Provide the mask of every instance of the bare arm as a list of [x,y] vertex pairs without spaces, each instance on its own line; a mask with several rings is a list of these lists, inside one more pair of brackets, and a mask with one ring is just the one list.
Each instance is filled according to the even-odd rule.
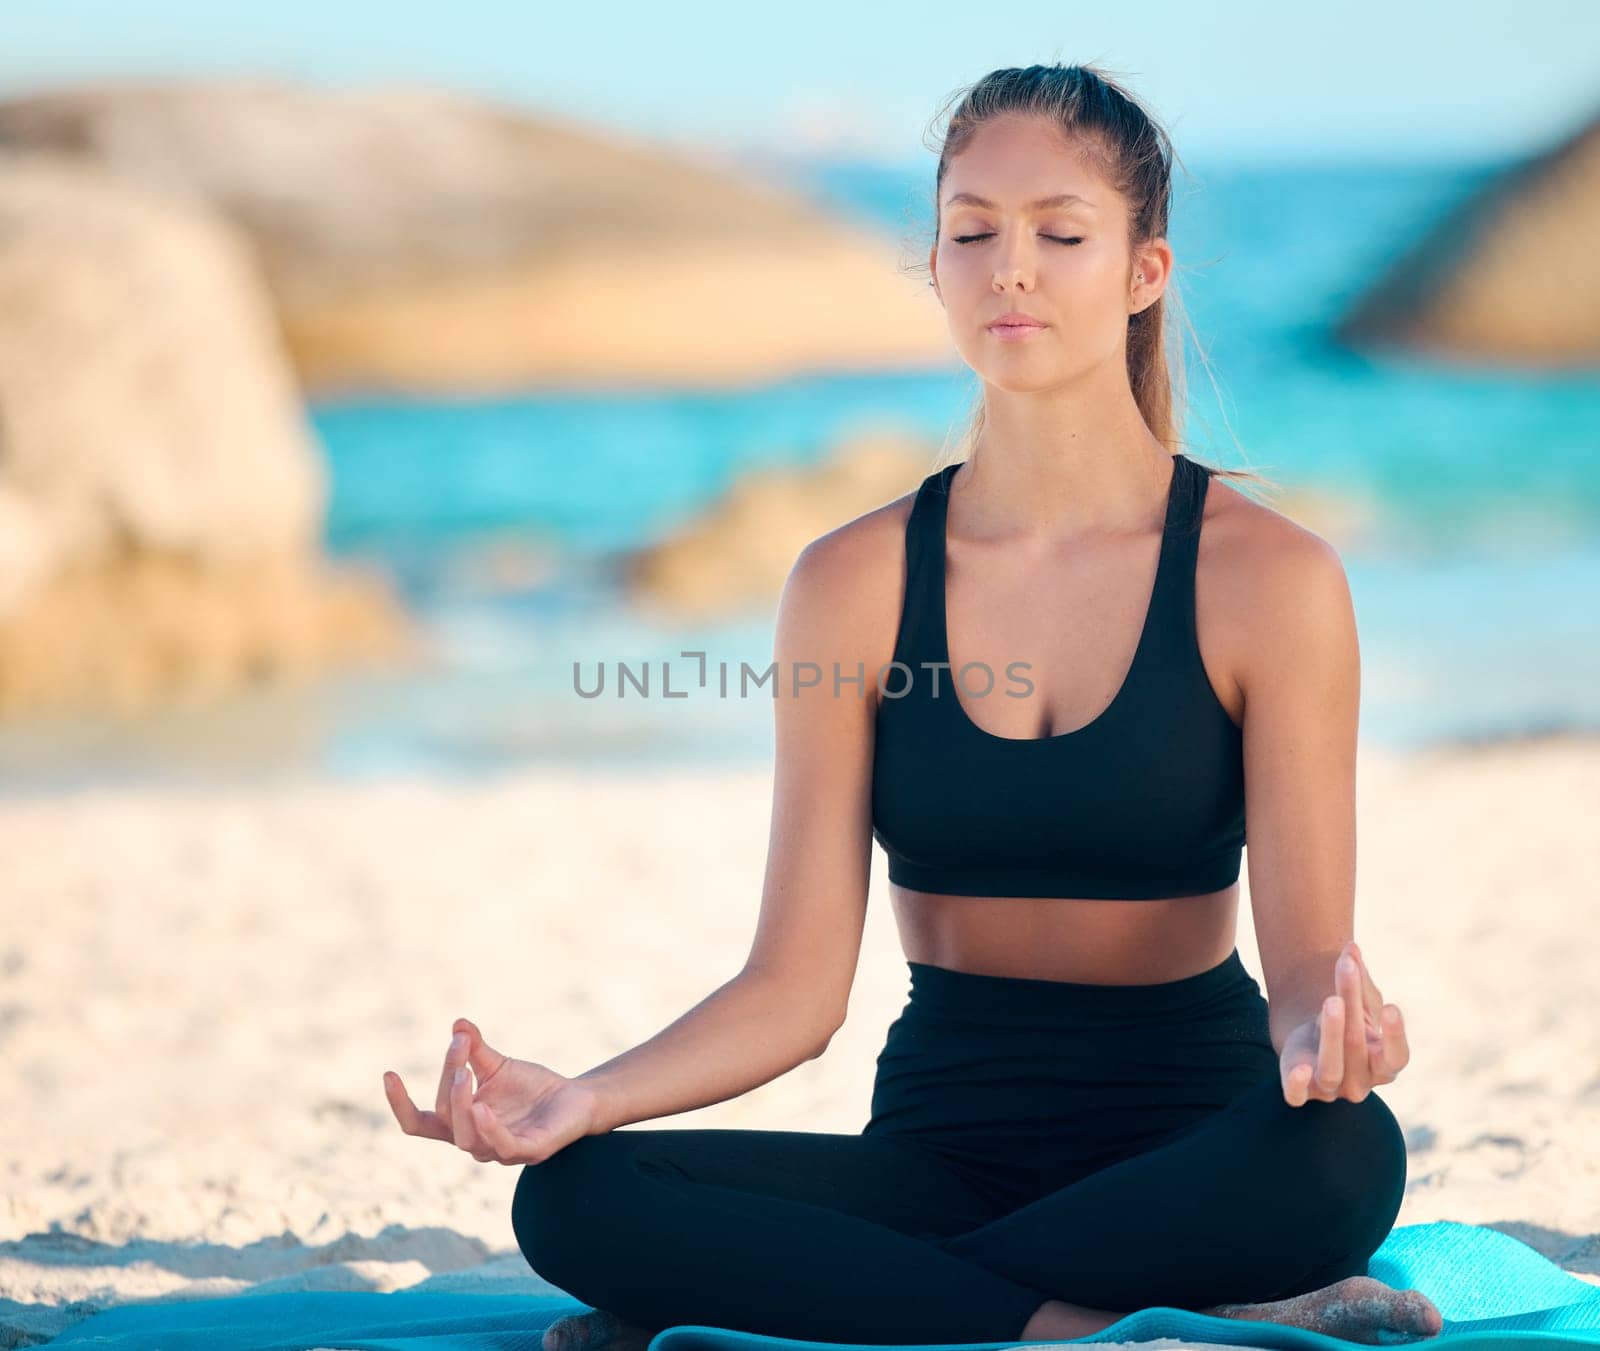
[[1251,903],[1268,994],[1271,1041],[1280,1053],[1290,1031],[1313,1017],[1331,993],[1335,960],[1353,933],[1356,858],[1355,779],[1359,693],[1359,656],[1354,612],[1343,569],[1333,548],[1299,528],[1270,568],[1257,571],[1250,612],[1255,616],[1252,668],[1243,674],[1246,696],[1244,736]]
[[598,1114],[590,1134],[603,1133],[621,1125],[684,1112],[742,1095],[821,1054],[832,1032],[799,1020],[794,1009],[785,1007],[786,992],[775,984],[741,972],[649,1040],[575,1077],[596,1092]]
[[[774,797],[760,917],[744,970],[651,1039],[577,1077],[597,1092],[597,1120],[592,1132],[690,1110],[739,1096],[822,1054],[844,1017],[862,938],[869,880],[872,705],[862,692],[874,690],[873,626],[861,597],[871,537],[854,522],[809,543],[792,569],[779,602],[774,655],[777,681]],[[822,667],[822,683],[795,693],[795,670]],[[847,677],[864,665],[864,680],[834,692],[834,662]]]
[[1295,1108],[1313,1100],[1362,1102],[1374,1087],[1392,1082],[1411,1057],[1399,1006],[1386,1003],[1352,937],[1356,850],[1355,780],[1359,694],[1359,657],[1354,612],[1345,575],[1333,548],[1303,530],[1272,566],[1256,570],[1256,596],[1247,611],[1260,627],[1251,646],[1251,669],[1246,673],[1245,766],[1252,908],[1269,995],[1269,1028],[1285,1100]]

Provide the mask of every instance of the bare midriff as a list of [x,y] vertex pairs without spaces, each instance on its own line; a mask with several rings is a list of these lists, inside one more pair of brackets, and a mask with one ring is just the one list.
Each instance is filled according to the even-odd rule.
[[1240,886],[1237,882],[1223,890],[1195,896],[1137,900],[989,897],[927,893],[891,884],[889,889],[904,954],[909,961],[978,974],[1096,984],[1145,984],[1177,980],[1208,970],[1226,959],[1234,947]]

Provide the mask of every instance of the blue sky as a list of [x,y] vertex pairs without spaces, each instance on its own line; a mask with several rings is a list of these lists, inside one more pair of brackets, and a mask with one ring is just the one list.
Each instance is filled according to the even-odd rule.
[[1260,0],[1076,4],[1053,0],[906,4],[829,0],[780,7],[712,2],[664,4],[468,0],[439,4],[279,0],[269,5],[230,5],[213,0],[51,0],[30,4],[6,0],[0,26],[0,91],[21,92],[87,77],[238,73],[290,75],[325,83],[423,79],[478,91],[566,117],[735,152],[790,148],[916,161],[927,125],[947,95],[992,67],[1054,60],[1097,62],[1125,76],[1168,125],[1184,158],[1285,161],[1517,155],[1553,142],[1600,107],[1600,2],[1555,0],[1295,4]]

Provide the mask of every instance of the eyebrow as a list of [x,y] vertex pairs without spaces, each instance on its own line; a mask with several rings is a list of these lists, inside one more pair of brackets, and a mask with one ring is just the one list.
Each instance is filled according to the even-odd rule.
[[[1077,204],[1092,207],[1094,204],[1076,194],[1068,192],[1037,199],[1027,205],[1032,209],[1040,210]],[[997,204],[972,192],[959,192],[947,198],[945,205],[967,204],[987,209],[994,209]]]

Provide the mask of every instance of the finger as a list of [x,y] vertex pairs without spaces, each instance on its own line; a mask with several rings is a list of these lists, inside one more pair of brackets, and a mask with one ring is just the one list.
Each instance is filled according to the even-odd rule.
[[1354,956],[1358,966],[1362,969],[1362,986],[1372,1001],[1369,1006],[1373,1012],[1373,1016],[1378,1015],[1378,1006],[1384,1002],[1384,995],[1378,987],[1378,981],[1373,981],[1373,973],[1366,963],[1366,957],[1360,945],[1352,938],[1350,942],[1350,956]]
[[1363,1006],[1370,1015],[1374,1026],[1378,1024],[1380,1010],[1383,1002],[1381,992],[1372,977],[1364,955],[1353,938],[1347,946],[1357,963],[1362,978]]
[[474,1122],[472,1109],[474,1089],[471,1068],[464,1063],[456,1071],[452,1080],[451,1121],[455,1142],[462,1150],[476,1154],[482,1147]]
[[[1382,1007],[1380,1015],[1382,1038],[1374,1054],[1374,1060],[1381,1069],[1385,1082],[1391,1080],[1406,1066],[1410,1057],[1408,1041],[1401,1012],[1397,1005],[1387,1004]],[[1375,1078],[1379,1074],[1375,1068]]]
[[514,1136],[486,1104],[480,1103],[474,1106],[474,1123],[487,1145],[493,1152],[497,1161],[508,1164],[541,1162],[544,1156],[538,1139]]
[[1344,1031],[1341,1047],[1343,1077],[1337,1091],[1340,1097],[1359,1102],[1365,1098],[1371,1087],[1366,1035],[1366,1019],[1362,996],[1363,979],[1354,956],[1347,953],[1336,963],[1336,982],[1345,1008]]
[[1316,1073],[1313,1080],[1315,1095],[1325,1099],[1331,1098],[1337,1091],[1344,1078],[1343,1038],[1345,1013],[1343,998],[1335,993],[1324,1001],[1320,1021],[1320,1037]]
[[449,1141],[451,1137],[446,1124],[433,1111],[421,1111],[415,1106],[398,1074],[388,1071],[383,1078],[385,1092],[391,1108],[401,1127],[408,1134]]
[[1308,1053],[1303,1053],[1291,1060],[1283,1070],[1283,1088],[1285,1100],[1293,1107],[1302,1106],[1308,1099],[1315,1068],[1315,1057]]
[[1396,1077],[1399,1067],[1391,1064],[1391,1058],[1397,1054],[1383,1014],[1380,1013],[1380,1036],[1368,1041],[1367,1050],[1368,1073],[1374,1086],[1389,1083]]
[[445,1056],[436,1096],[436,1111],[448,1123],[452,1122],[451,1100],[455,1071],[466,1063],[468,1039],[465,1034],[458,1033],[453,1035]]
[[489,1046],[476,1025],[469,1019],[463,1017],[457,1019],[454,1025],[454,1031],[468,1036],[468,1057],[480,1085],[495,1074],[508,1058]]

